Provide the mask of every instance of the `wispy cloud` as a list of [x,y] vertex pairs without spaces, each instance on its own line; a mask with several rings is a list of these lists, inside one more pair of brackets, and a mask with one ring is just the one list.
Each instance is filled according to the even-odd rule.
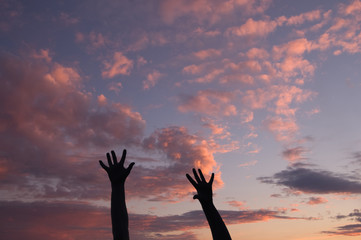
[[133,66],[133,61],[129,59],[121,52],[115,52],[113,56],[113,59],[108,61],[104,61],[104,69],[102,73],[103,78],[113,78],[118,75],[129,75]]

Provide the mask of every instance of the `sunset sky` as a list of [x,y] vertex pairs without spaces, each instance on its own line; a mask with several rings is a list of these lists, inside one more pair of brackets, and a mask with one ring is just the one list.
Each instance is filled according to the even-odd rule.
[[361,238],[361,1],[313,0],[300,1],[260,0],[101,0],[58,1],[38,0],[32,1],[0,0],[0,239],[63,240],[112,240],[110,214],[110,185],[106,173],[99,165],[98,160],[106,160],[105,153],[113,149],[120,155],[125,147],[129,153],[125,164],[135,161],[135,165],[125,184],[131,240],[153,239],[164,240],[211,240],[211,234],[198,201],[192,199],[194,189],[185,176],[193,167],[201,168],[208,178],[214,172],[214,202],[226,223],[233,239],[262,240],[344,240]]

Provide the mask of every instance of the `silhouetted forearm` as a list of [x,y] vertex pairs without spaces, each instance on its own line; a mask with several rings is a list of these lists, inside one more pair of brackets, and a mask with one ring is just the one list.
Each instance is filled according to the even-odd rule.
[[231,237],[226,226],[219,213],[214,205],[212,201],[200,201],[203,210],[206,216],[208,222],[211,229],[213,240],[231,240]]
[[111,203],[111,210],[112,228],[114,240],[129,240],[128,221],[128,215],[126,207],[125,198],[125,193],[124,182],[123,184],[119,183],[121,184],[112,184]]

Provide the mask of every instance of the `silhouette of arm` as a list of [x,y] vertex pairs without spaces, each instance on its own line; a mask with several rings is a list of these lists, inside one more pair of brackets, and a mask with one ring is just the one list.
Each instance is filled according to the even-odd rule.
[[223,221],[219,213],[213,203],[212,185],[214,178],[214,174],[213,172],[208,184],[206,181],[201,170],[198,168],[199,177],[195,169],[193,169],[193,172],[195,180],[187,173],[186,176],[190,182],[194,187],[197,191],[197,195],[194,195],[193,199],[198,199],[206,216],[208,222],[211,229],[213,240],[231,240],[231,237],[224,222]]
[[135,163],[133,161],[126,169],[124,166],[126,155],[126,151],[124,148],[122,156],[120,161],[118,162],[115,152],[111,150],[112,160],[109,153],[106,154],[109,167],[107,166],[100,160],[99,162],[101,166],[108,174],[111,184],[112,191],[111,194],[111,212],[112,226],[113,236],[114,240],[129,240],[128,220],[128,216],[125,199],[125,181]]

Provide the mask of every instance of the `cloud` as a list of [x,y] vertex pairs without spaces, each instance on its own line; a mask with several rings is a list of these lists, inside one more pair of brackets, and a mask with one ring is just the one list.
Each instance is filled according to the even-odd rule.
[[160,13],[163,21],[167,24],[173,24],[176,20],[181,19],[189,18],[196,22],[201,23],[207,22],[213,24],[217,22],[235,14],[240,10],[244,15],[259,14],[264,12],[270,5],[271,1],[267,0],[233,1],[235,0],[224,1],[220,2],[215,0],[209,1],[203,0],[187,1],[181,0],[183,1],[162,1],[160,5]]
[[52,58],[48,55],[50,55],[49,50],[50,49],[41,49],[37,52],[34,52],[32,56],[35,59],[42,59],[46,61],[47,62],[51,62],[52,60]]
[[202,90],[198,91],[196,95],[184,95],[179,98],[181,102],[177,109],[182,112],[187,112],[191,111],[193,112],[216,116],[217,115],[232,116],[237,114],[237,109],[234,105],[230,103],[234,96],[234,94],[230,92],[226,92],[210,90]]
[[66,239],[88,239],[92,240],[112,237],[111,232],[111,227],[109,213],[108,209],[93,207],[86,204],[73,204],[59,203],[37,202],[30,203],[18,202],[1,202],[1,212],[0,221],[2,237],[8,239],[20,240],[25,238],[42,240],[49,239],[59,240]]
[[[361,224],[357,223],[358,224],[350,224],[337,227],[336,230],[325,231],[321,232],[330,235],[335,235],[354,236],[360,236],[361,234]],[[347,215],[337,215],[335,218],[339,220],[347,219],[348,220],[359,222],[361,222],[361,210],[357,209],[353,209],[355,210]]]
[[76,69],[52,62],[49,63],[26,56],[18,56],[1,53],[0,60],[1,64],[0,89],[0,105],[2,112],[0,119],[0,133],[1,169],[6,169],[0,172],[3,182],[4,190],[14,189],[13,194],[22,194],[31,198],[43,196],[71,198],[84,197],[96,198],[103,197],[106,192],[99,186],[98,173],[93,171],[93,164],[88,162],[94,159],[95,152],[106,147],[121,145],[129,146],[139,144],[143,134],[145,122],[140,114],[134,111],[128,106],[122,104],[106,101],[104,96],[99,98],[101,104],[97,104],[97,97],[82,89],[82,78]]
[[324,231],[321,233],[324,233],[330,235],[335,235],[352,236],[360,236],[361,234],[361,224],[348,224],[350,225],[346,225],[338,227],[337,226],[337,230],[329,231]]
[[64,12],[61,12],[59,17],[60,21],[64,22],[64,23],[69,25],[78,23],[79,22],[79,18],[72,17],[68,14]]
[[222,149],[214,142],[189,133],[185,127],[173,127],[158,129],[143,140],[143,133],[145,122],[141,115],[130,107],[119,103],[114,103],[101,94],[96,97],[82,89],[82,78],[74,68],[63,66],[57,63],[36,62],[32,59],[2,54],[0,61],[1,74],[0,104],[2,111],[0,118],[0,153],[0,177],[2,181],[5,198],[9,200],[22,196],[31,199],[56,199],[60,198],[71,199],[104,199],[109,197],[109,189],[103,186],[107,183],[107,176],[98,165],[97,160],[104,159],[103,152],[119,145],[135,149],[138,153],[157,158],[156,164],[151,166],[145,161],[137,162],[129,178],[129,196],[149,199],[155,201],[174,201],[189,196],[195,189],[186,181],[185,173],[190,172],[193,167],[202,168],[205,174],[216,173],[215,188],[222,186],[221,174],[212,154]]
[[143,81],[143,89],[146,90],[151,88],[155,86],[158,81],[164,74],[163,74],[156,70],[153,70],[152,72],[147,75],[147,79]]
[[290,142],[293,138],[294,140],[295,135],[299,129],[298,125],[297,124],[293,118],[272,117],[267,119],[263,122],[267,129],[274,134],[277,141],[279,141]]
[[[270,110],[278,115],[283,115],[287,117],[295,116],[296,109],[289,106],[292,104],[299,104],[308,100],[317,94],[312,91],[299,88],[300,87],[289,85],[273,85],[266,88],[258,88],[254,90],[247,90],[242,98],[242,103],[246,106],[251,109],[265,109],[268,105]],[[269,105],[273,103],[274,106]]]
[[254,83],[254,79],[251,75],[245,74],[229,74],[220,78],[220,83],[224,84],[229,83],[242,83],[248,85],[253,85]]
[[261,109],[266,109],[273,114],[273,116],[269,116],[263,121],[263,125],[271,132],[274,134],[277,140],[287,142],[291,141],[299,129],[299,128],[296,122],[296,113],[298,108],[292,105],[296,106],[312,98],[317,93],[306,89],[302,89],[296,86],[288,85],[272,85],[265,88],[259,88],[252,90],[248,90],[244,92],[241,100],[243,105],[248,109],[254,110]]
[[229,28],[226,30],[227,34],[233,35],[241,37],[248,36],[266,36],[270,33],[274,31],[278,25],[276,21],[260,20],[256,21],[251,18],[249,18],[244,24],[238,27],[233,27]]
[[353,220],[357,220],[355,221],[361,222],[361,210],[357,209],[354,209],[354,211],[347,215],[338,215],[337,214],[336,219],[343,219],[347,218]]
[[257,160],[253,160],[253,161],[246,162],[238,165],[240,167],[247,167],[256,165],[258,162]]
[[257,58],[260,59],[267,59],[269,56],[268,52],[264,49],[258,48],[250,48],[252,49],[248,50],[246,54],[248,58],[253,59]]
[[361,183],[357,178],[356,180],[351,177],[342,175],[327,171],[323,170],[311,169],[295,166],[297,167],[289,167],[285,170],[282,171],[275,174],[271,177],[262,177],[258,178],[261,182],[266,183],[275,184],[281,186],[285,186],[293,190],[300,191],[304,193],[311,193],[324,194],[337,193],[344,194],[348,193],[359,194],[361,193]]
[[204,120],[202,121],[204,122],[202,126],[206,127],[210,129],[211,129],[213,135],[220,135],[224,134],[228,135],[229,134],[224,127],[218,124],[216,124],[209,120],[208,121]]
[[[159,201],[172,202],[181,200],[185,198],[191,199],[195,190],[185,177],[185,173],[191,173],[192,168],[201,168],[207,179],[213,171],[215,173],[214,186],[214,190],[223,186],[219,167],[214,158],[215,153],[225,151],[224,147],[217,144],[211,139],[208,140],[194,134],[189,133],[187,128],[178,126],[173,126],[156,130],[143,140],[141,149],[137,153],[147,157],[140,157],[130,158],[130,161],[135,160],[136,164],[133,169],[127,182],[127,190],[128,198],[142,198],[151,201]],[[103,172],[103,178],[106,178]]]
[[321,17],[321,11],[319,10],[314,10],[305,13],[299,14],[301,15],[293,16],[289,17],[286,21],[286,25],[298,25],[302,24],[306,21],[312,21],[319,20]]
[[107,86],[109,91],[114,91],[116,93],[120,93],[120,91],[122,88],[123,87],[121,82],[112,82],[107,85],[109,86]]
[[130,72],[133,67],[133,61],[124,56],[122,52],[115,52],[113,56],[113,60],[109,61],[104,61],[104,69],[102,73],[102,77],[105,78],[113,78],[118,75],[130,75]]
[[227,201],[227,202],[230,206],[235,207],[240,209],[244,209],[245,202],[233,200],[231,201]]
[[296,161],[304,159],[303,154],[306,153],[306,149],[305,149],[301,146],[297,146],[299,147],[289,148],[285,149],[282,153],[283,157],[289,161],[293,162]]
[[[100,239],[111,238],[111,231],[110,212],[108,208],[92,206],[84,202],[54,202],[54,203],[42,201],[29,203],[23,202],[0,202],[0,229],[4,238],[17,240],[24,239],[36,239],[40,240],[51,239],[57,240],[68,239],[78,240],[83,239]],[[184,214],[161,216],[129,213],[129,226],[131,239],[139,240],[144,239],[189,239],[197,239],[192,230],[194,230],[208,227],[204,213],[200,210],[182,213]],[[263,210],[223,211],[219,211],[226,224],[239,224],[266,221],[272,219],[297,219],[285,216],[283,212]],[[180,235],[174,233],[176,231],[185,231]]]
[[221,51],[216,49],[206,49],[208,50],[203,50],[196,52],[193,53],[194,56],[202,60],[213,57],[216,57],[221,55]]
[[307,200],[307,204],[311,205],[315,205],[322,204],[328,202],[328,200],[322,197],[310,197],[308,202]]
[[361,2],[358,0],[354,0],[353,2],[346,6],[340,6],[342,7],[341,10],[342,10],[344,14],[348,15],[350,14],[354,14],[355,12],[357,13],[361,11]]
[[0,14],[1,18],[0,23],[0,30],[4,32],[12,30],[13,27],[18,27],[22,25],[22,23],[21,18],[24,13],[24,6],[21,2],[17,1],[7,0],[1,2]]

